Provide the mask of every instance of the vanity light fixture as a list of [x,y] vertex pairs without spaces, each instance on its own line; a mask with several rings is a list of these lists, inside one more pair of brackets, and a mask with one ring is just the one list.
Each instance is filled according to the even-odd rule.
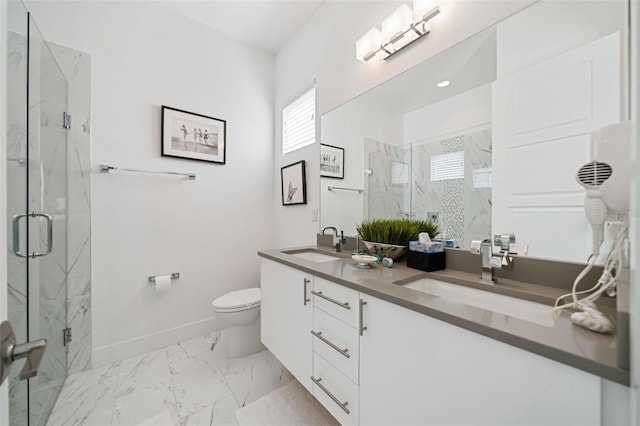
[[438,82],[437,81],[436,86],[439,88],[443,88],[448,87],[451,83],[451,81],[447,80],[442,80]]
[[372,60],[383,60],[396,53],[416,40],[429,33],[431,29],[431,20],[440,13],[440,7],[429,0],[413,0],[413,10],[406,4],[401,5],[382,21],[381,31],[374,27],[356,41],[356,59],[365,62]]
[[372,59],[378,60],[382,60],[389,56],[392,53],[383,48],[382,38],[382,34],[379,29],[372,27],[369,31],[356,42],[356,57],[365,62]]

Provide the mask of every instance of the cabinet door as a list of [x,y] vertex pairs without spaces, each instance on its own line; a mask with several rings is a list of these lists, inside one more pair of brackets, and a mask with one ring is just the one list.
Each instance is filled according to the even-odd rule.
[[310,391],[312,390],[312,335],[313,307],[310,299],[313,281],[313,276],[266,259],[262,259],[261,268],[261,339],[263,343],[284,366]]
[[600,379],[596,376],[421,314],[372,297],[363,295],[367,303],[364,308],[364,324],[367,328],[360,340],[360,425],[592,425],[600,423]]

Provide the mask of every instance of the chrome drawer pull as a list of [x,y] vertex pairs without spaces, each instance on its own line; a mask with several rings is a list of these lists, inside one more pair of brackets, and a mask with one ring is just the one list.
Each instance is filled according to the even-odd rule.
[[332,394],[328,389],[323,386],[320,382],[322,379],[320,378],[316,379],[315,377],[311,376],[311,380],[323,390],[340,408],[348,414],[350,414],[350,410],[347,408],[348,402],[343,403]]
[[363,307],[368,303],[362,299],[359,299],[359,332],[360,336],[363,336],[364,332],[367,328],[363,323]]
[[315,291],[311,291],[311,293],[324,299],[328,301],[344,308],[350,310],[351,308],[348,302],[342,303],[334,299],[327,296],[323,295],[322,291],[317,292]]
[[324,337],[322,336],[322,332],[316,332],[312,330],[311,329],[311,334],[312,334],[331,347],[347,358],[350,358],[350,354],[348,352],[348,348],[342,349]]
[[304,278],[303,293],[303,303],[305,307],[309,301],[310,303],[310,299],[308,298],[307,297],[307,287],[310,282],[310,280],[306,278]]

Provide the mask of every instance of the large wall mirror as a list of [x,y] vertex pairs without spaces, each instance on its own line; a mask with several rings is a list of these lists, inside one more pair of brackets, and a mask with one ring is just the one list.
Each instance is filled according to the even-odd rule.
[[575,172],[590,159],[590,140],[592,131],[627,118],[628,87],[627,28],[628,1],[540,1],[348,102],[321,117],[321,143],[344,149],[344,179],[321,177],[321,227],[334,226],[353,236],[357,223],[374,218],[412,218],[437,220],[445,238],[454,239],[461,248],[468,248],[471,240],[496,234],[515,233],[518,247],[529,246],[529,256],[586,263],[591,247],[591,231],[584,214],[584,190],[575,180]]

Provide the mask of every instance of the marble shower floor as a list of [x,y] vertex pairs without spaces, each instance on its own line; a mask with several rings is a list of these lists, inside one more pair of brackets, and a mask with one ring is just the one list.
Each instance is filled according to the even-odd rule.
[[235,411],[289,382],[293,377],[268,350],[243,358],[229,359],[224,356],[223,338],[220,332],[211,335],[190,340],[110,365],[76,374],[68,377],[47,422],[47,426],[72,425],[102,426],[115,425],[236,425]]

